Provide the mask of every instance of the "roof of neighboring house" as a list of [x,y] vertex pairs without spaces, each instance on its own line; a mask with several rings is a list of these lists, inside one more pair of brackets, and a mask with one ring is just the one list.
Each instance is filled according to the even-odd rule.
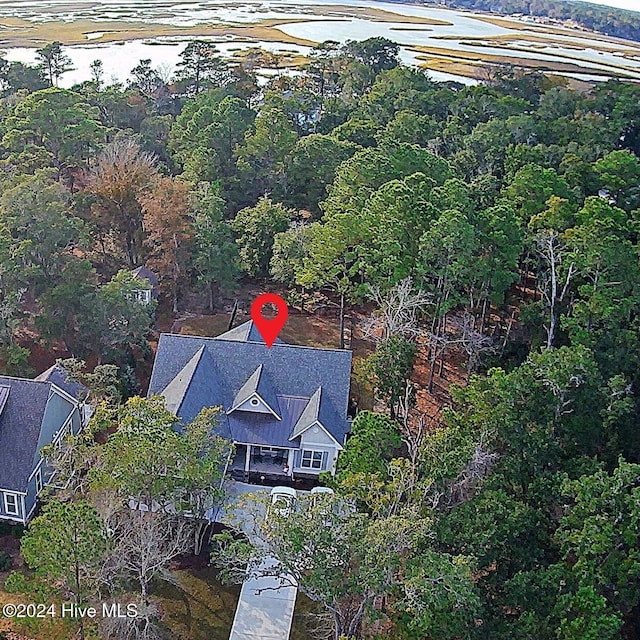
[[140,266],[135,269],[131,272],[134,277],[141,279],[147,280],[153,287],[155,289],[159,286],[159,279],[157,275],[151,270],[144,266]]
[[288,447],[298,446],[292,441],[302,433],[296,426],[305,413],[321,423],[341,446],[349,428],[347,417],[352,353],[346,350],[326,349],[289,345],[278,340],[269,350],[250,321],[215,338],[165,334],[160,337],[148,395],[160,394],[166,397],[169,405],[185,423],[191,421],[203,406],[221,406],[228,412],[255,392],[277,413],[281,420],[272,415],[247,411],[233,411],[224,419],[231,436],[236,442]]
[[85,386],[78,382],[69,378],[67,372],[59,363],[55,363],[54,365],[36,377],[34,381],[51,382],[77,400],[82,401],[86,399],[89,391]]
[[0,385],[9,388],[5,406],[0,415],[0,488],[15,491],[26,492],[29,478],[32,472],[44,415],[52,385],[48,382],[30,380],[0,376]]

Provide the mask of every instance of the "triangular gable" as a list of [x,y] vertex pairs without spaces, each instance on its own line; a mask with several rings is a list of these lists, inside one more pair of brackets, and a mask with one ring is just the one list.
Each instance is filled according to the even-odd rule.
[[240,389],[234,399],[230,412],[237,410],[255,411],[260,412],[261,409],[266,409],[280,421],[281,417],[274,407],[278,407],[277,398],[263,370],[263,366],[261,363]]
[[314,393],[310,399],[295,425],[289,440],[293,440],[299,437],[312,427],[316,426],[322,429],[332,441],[333,440],[341,450],[343,445],[337,441],[335,437],[323,423],[323,416],[327,416],[332,413],[322,406],[328,404],[328,399],[322,399],[322,387],[319,387]]
[[[225,340],[241,342],[255,342],[264,343],[264,341],[253,321],[250,320],[216,337],[215,340]],[[283,341],[277,338],[274,344],[284,344]]]
[[242,404],[253,395],[257,392],[258,384],[262,369],[262,364],[257,367],[257,368],[251,375],[237,393],[234,399],[231,410],[233,410]]
[[196,369],[199,363],[205,348],[203,345],[187,363],[183,368],[169,383],[160,393],[165,399],[165,405],[167,410],[177,415],[179,411]]
[[318,421],[320,400],[321,398],[321,387],[319,387],[309,400],[306,406],[295,425],[289,439],[292,440],[298,437],[314,424]]
[[248,340],[249,336],[252,326],[253,322],[251,320],[231,329],[215,338],[216,339],[245,342]]
[[68,373],[60,364],[56,362],[48,369],[37,376],[34,380],[42,382],[49,382],[53,384],[60,390],[76,401],[84,402],[89,394],[89,389],[79,382],[70,378]]
[[320,428],[327,436],[332,442],[334,442],[339,450],[342,450],[343,448],[342,444],[337,441],[335,437],[329,431],[320,421],[316,421],[310,425],[302,431],[301,430],[300,436],[304,435],[308,431],[314,427]]

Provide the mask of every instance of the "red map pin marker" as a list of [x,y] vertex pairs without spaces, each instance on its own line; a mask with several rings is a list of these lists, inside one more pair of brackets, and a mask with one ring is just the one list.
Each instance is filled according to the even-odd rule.
[[[251,317],[260,334],[269,348],[271,348],[285,324],[288,317],[288,307],[286,301],[278,295],[273,293],[267,293],[259,296],[254,300],[251,309]],[[273,319],[265,318],[262,314],[262,307],[267,304],[273,304],[277,310],[277,314]]]

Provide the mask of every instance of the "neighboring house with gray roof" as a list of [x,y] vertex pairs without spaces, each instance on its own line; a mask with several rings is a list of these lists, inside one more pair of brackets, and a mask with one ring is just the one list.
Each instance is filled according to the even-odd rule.
[[164,396],[167,408],[181,418],[183,424],[191,421],[203,407],[221,406],[225,412],[219,426],[221,434],[235,442],[237,454],[230,468],[249,477],[257,475],[285,477],[285,463],[294,478],[316,478],[321,471],[335,472],[336,460],[351,426],[347,416],[352,355],[350,351],[290,345],[278,340],[269,350],[253,324],[249,321],[215,338],[165,334],[160,337],[148,394]]
[[84,402],[88,392],[82,385],[68,380],[64,371],[59,365],[55,365],[34,380],[4,376],[0,376],[0,521],[24,524],[28,522],[36,507],[38,495],[51,478],[40,452],[43,446],[53,443],[61,443],[64,437],[70,433],[78,434],[91,414]]
[[159,290],[159,280],[157,275],[145,266],[141,266],[131,271],[132,275],[141,282],[141,287],[135,291],[136,300],[143,304],[150,304],[152,300],[157,299]]

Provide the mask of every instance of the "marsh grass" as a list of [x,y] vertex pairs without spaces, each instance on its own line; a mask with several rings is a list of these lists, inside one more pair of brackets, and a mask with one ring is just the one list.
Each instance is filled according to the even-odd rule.
[[[454,50],[439,47],[421,46],[413,46],[409,49],[424,55],[417,56],[419,60],[423,60],[428,69],[431,60],[435,58],[439,61],[437,66],[442,67],[446,59],[455,62],[463,62],[467,64],[482,63],[494,65],[509,65],[522,68],[563,73],[586,73],[591,72],[597,75],[616,77],[623,76],[633,78],[632,74],[638,70],[622,65],[615,65],[603,60],[598,63],[611,68],[607,69],[599,69],[591,68],[571,62],[556,62],[541,60],[534,57],[519,57],[486,53],[481,51],[473,52]],[[513,49],[535,55],[536,51],[532,49],[522,48]],[[585,58],[575,57],[576,62],[582,61],[593,62]],[[437,70],[445,71],[441,67]],[[471,77],[479,77],[475,75]]]

